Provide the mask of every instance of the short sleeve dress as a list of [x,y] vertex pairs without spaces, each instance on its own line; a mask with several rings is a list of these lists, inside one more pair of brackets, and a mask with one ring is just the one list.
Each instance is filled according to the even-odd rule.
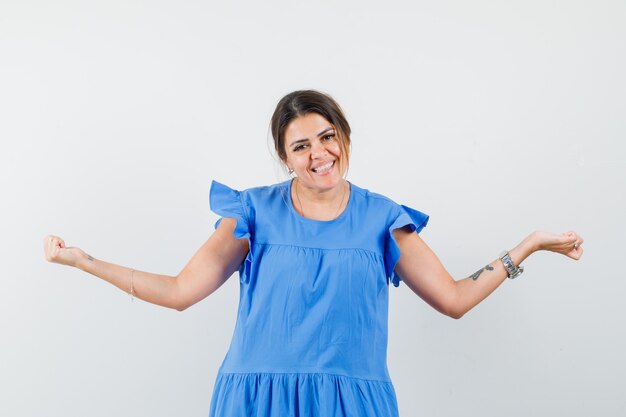
[[218,372],[210,407],[209,417],[282,417],[286,416],[365,417],[398,416],[396,395],[387,369],[388,297],[389,282],[398,287],[400,279],[393,270],[401,254],[391,231],[406,226],[419,233],[430,218],[422,212],[400,205],[385,197],[350,184],[350,196],[346,208],[335,220],[321,221],[304,218],[294,208],[290,197],[292,180],[278,184],[239,191],[213,181],[209,200],[211,209],[220,216],[236,219],[235,237],[248,239],[250,250],[239,270],[240,296],[236,324],[229,349]]

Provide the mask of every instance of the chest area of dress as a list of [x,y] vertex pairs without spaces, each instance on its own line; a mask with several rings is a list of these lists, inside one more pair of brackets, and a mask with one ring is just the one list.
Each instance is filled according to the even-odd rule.
[[[350,212],[333,221],[324,222],[305,219],[287,210],[257,212],[254,219],[253,236],[253,242],[263,245],[273,245],[326,250],[328,255],[333,256],[332,251],[342,251],[357,250],[369,252],[383,256],[385,249],[387,231],[383,220],[374,216],[363,216],[358,213]],[[346,255],[345,251],[342,255]]]
[[348,296],[354,301],[365,298],[373,301],[385,293],[387,285],[384,263],[385,237],[384,226],[371,221],[364,223],[359,222],[358,216],[346,216],[334,222],[310,222],[289,214],[279,217],[259,216],[255,224],[252,242],[253,271],[250,283],[256,293],[271,294],[273,300],[293,298],[312,301],[330,300],[334,303],[344,302]]
[[388,286],[383,257],[372,251],[351,248],[339,249],[323,249],[289,245],[253,243],[252,248],[253,263],[250,279],[247,283],[247,288],[256,294],[256,298],[267,297],[274,303],[283,301],[288,304],[292,297],[300,303],[304,300],[306,305],[329,302],[333,304],[367,299],[373,302],[378,302],[380,297],[385,295]]

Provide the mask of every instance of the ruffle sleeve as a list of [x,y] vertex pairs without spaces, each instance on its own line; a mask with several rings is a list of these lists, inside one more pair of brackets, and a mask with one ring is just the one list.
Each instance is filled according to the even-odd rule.
[[427,225],[429,218],[427,214],[403,205],[400,205],[401,210],[391,225],[388,229],[386,246],[384,259],[387,276],[395,287],[399,286],[401,280],[394,270],[396,265],[400,258],[400,249],[393,234],[393,230],[409,226],[411,230],[418,233]]
[[227,186],[216,181],[212,181],[209,194],[209,203],[210,209],[221,217],[215,224],[216,230],[224,216],[227,218],[232,218],[236,220],[236,226],[234,230],[234,237],[238,239],[247,239],[249,244],[249,251],[244,261],[239,268],[240,282],[247,282],[250,275],[250,268],[253,260],[252,255],[252,227],[243,197],[243,193]]

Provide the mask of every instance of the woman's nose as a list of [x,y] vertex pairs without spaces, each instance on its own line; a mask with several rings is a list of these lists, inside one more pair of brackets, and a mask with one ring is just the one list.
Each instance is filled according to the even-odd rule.
[[318,158],[324,156],[326,156],[328,152],[327,152],[326,148],[323,144],[319,143],[313,143],[311,146],[311,157],[314,158]]

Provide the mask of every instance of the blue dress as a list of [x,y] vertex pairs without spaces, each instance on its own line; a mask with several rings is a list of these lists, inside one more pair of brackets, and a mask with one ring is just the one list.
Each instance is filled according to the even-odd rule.
[[236,219],[235,237],[248,239],[250,250],[239,270],[240,297],[236,324],[230,347],[218,372],[210,408],[210,417],[318,417],[398,417],[396,396],[387,368],[388,293],[389,283],[399,286],[399,277],[393,272],[400,255],[392,230],[406,226],[418,232],[427,224],[428,215],[398,204],[385,197],[350,184],[350,195],[346,208],[335,220],[321,221],[304,218],[294,208],[290,197],[292,180],[277,184],[238,191],[213,181],[210,192],[210,207],[217,215]]

